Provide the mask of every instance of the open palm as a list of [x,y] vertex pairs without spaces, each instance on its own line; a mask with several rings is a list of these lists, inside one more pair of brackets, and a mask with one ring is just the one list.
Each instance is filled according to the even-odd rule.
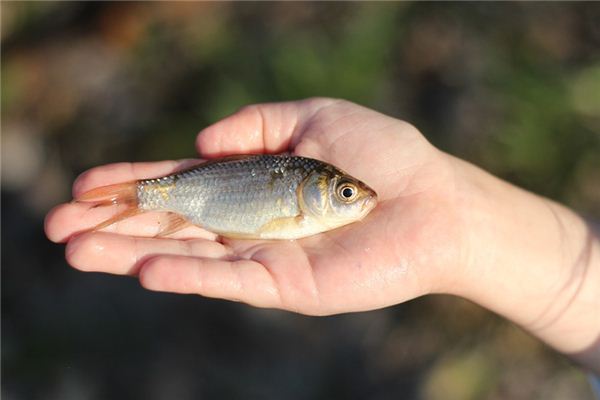
[[[207,158],[242,153],[272,153],[289,152],[326,161],[341,168],[369,185],[378,193],[379,204],[363,221],[321,234],[295,241],[258,241],[225,239],[193,226],[166,238],[153,238],[160,228],[161,215],[157,213],[144,214],[118,223],[100,232],[80,233],[116,213],[113,207],[92,208],[86,204],[63,204],[51,211],[45,221],[48,238],[57,242],[68,242],[67,257],[70,264],[81,270],[138,275],[143,286],[149,289],[201,295],[243,301],[257,306],[282,308],[308,314],[326,314],[372,309],[397,303],[427,293],[446,290],[460,266],[465,250],[461,205],[457,199],[453,170],[447,156],[430,145],[416,129],[410,125],[346,101],[326,99],[310,99],[304,101],[258,105],[247,107],[201,132],[197,142],[200,154]],[[98,186],[168,174],[194,161],[132,164],[122,163],[95,168],[83,174],[73,186],[76,194]]]

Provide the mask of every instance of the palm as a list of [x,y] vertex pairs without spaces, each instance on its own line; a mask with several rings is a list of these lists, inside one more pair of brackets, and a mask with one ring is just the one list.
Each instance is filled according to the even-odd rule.
[[[278,307],[313,314],[320,314],[371,309],[396,303],[436,289],[436,278],[445,278],[449,260],[456,259],[461,248],[460,232],[450,231],[448,227],[457,226],[451,174],[444,157],[409,125],[350,103],[316,99],[297,103],[287,103],[246,109],[206,130],[199,138],[200,151],[208,156],[261,151],[273,152],[288,151],[330,162],[366,182],[379,193],[379,205],[362,222],[297,241],[266,241],[226,240],[215,242],[214,236],[197,229],[187,230],[170,239],[137,238],[123,235],[147,236],[156,231],[156,217],[146,216],[123,222],[112,228],[122,235],[95,233],[73,239],[68,252],[69,261],[80,269],[133,274],[141,267],[142,284],[150,288],[242,300],[260,306]],[[74,209],[83,205],[70,204],[60,207],[47,218],[48,236],[57,241],[68,239],[72,233],[94,225],[84,219],[73,221],[75,212],[95,221],[104,210]],[[80,180],[77,191],[117,181],[120,173],[136,178],[146,177],[173,166],[144,165],[134,168],[121,164],[113,167],[104,167]]]

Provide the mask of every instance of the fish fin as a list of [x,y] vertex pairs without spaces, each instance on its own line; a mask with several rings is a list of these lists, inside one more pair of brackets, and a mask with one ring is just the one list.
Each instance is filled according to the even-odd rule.
[[95,203],[95,206],[117,204],[124,204],[132,206],[137,206],[138,201],[137,196],[137,183],[135,182],[130,182],[110,185],[99,187],[88,191],[76,197],[75,202]]
[[138,208],[137,184],[134,180],[133,182],[129,182],[104,186],[92,189],[76,197],[73,201],[83,203],[91,203],[93,209],[100,206],[119,205],[124,205],[127,207],[123,211],[93,227],[88,231],[95,231],[100,230],[122,220],[144,212],[144,210]]
[[130,207],[110,218],[93,227],[88,231],[98,231],[124,219],[129,218],[144,212],[145,211],[135,207]]
[[169,213],[167,217],[167,222],[160,230],[155,237],[159,238],[164,237],[181,230],[192,224],[183,217],[177,214],[173,213]]
[[259,228],[257,232],[261,237],[263,237],[271,233],[282,232],[300,229],[301,225],[305,217],[301,214],[296,216],[290,217],[283,217],[274,219],[266,223]]

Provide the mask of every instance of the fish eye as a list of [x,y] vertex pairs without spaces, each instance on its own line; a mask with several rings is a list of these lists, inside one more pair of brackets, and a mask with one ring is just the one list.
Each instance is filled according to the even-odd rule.
[[342,201],[347,202],[353,201],[358,192],[356,186],[346,183],[339,186],[337,192],[338,196]]

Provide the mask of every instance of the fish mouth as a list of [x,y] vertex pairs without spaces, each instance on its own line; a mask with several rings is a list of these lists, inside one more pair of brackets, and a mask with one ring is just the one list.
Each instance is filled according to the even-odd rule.
[[362,205],[361,210],[365,215],[369,212],[376,206],[377,202],[377,197],[375,196],[370,196],[364,201]]

